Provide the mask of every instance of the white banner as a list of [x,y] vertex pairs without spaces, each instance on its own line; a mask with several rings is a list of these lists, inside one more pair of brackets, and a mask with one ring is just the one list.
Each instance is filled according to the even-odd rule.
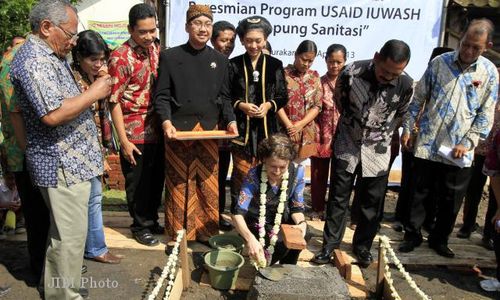
[[[317,44],[319,51],[318,56],[312,68],[318,70],[321,75],[327,72],[323,57],[328,46],[333,43],[343,44],[348,50],[348,62],[356,60],[372,58],[374,54],[388,39],[399,39],[408,43],[412,52],[410,63],[406,70],[415,80],[419,80],[424,71],[433,48],[438,45],[442,10],[442,1],[438,0],[278,0],[205,0],[199,1],[171,0],[170,6],[171,10],[169,26],[169,47],[176,46],[185,43],[188,38],[185,28],[185,18],[188,5],[196,3],[210,5],[214,16],[214,21],[225,20],[237,26],[239,20],[249,16],[258,15],[266,17],[273,26],[273,32],[269,38],[273,51],[272,55],[282,60],[285,65],[293,62],[295,50],[301,41],[307,39],[312,40]],[[232,57],[243,53],[244,49],[236,37],[236,47]]]

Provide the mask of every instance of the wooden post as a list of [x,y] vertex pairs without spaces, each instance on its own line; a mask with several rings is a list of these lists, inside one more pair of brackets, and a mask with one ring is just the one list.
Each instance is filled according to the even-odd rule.
[[183,237],[180,244],[180,252],[179,254],[181,262],[182,274],[183,289],[185,290],[189,287],[191,279],[191,273],[189,265],[188,255],[187,248],[187,243],[186,232],[187,231],[183,230]]
[[382,246],[382,242],[380,238],[379,239],[378,259],[377,270],[376,291],[376,295],[377,299],[381,299],[383,294],[384,289],[385,275],[384,276],[385,264],[384,258],[386,251],[386,249]]

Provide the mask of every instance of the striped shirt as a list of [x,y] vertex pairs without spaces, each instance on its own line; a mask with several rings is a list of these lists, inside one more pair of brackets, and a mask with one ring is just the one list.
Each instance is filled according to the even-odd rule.
[[[416,136],[414,147],[414,153],[416,157],[446,164],[454,165],[438,155],[438,150],[442,145],[451,148],[460,143],[470,150],[477,146],[479,141],[486,138],[491,128],[498,87],[498,74],[494,64],[484,57],[480,56],[475,63],[462,70],[458,60],[458,51],[443,54],[432,60],[417,86],[404,123],[404,133],[409,133],[414,126],[419,111],[423,108],[422,116],[418,122],[419,131]],[[472,151],[466,154],[472,159]]]

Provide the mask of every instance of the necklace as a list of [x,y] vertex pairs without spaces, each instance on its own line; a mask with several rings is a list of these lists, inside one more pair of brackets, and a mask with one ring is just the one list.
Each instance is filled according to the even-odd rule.
[[258,228],[259,236],[259,242],[262,246],[264,250],[264,257],[259,257],[258,262],[254,262],[254,265],[258,268],[270,265],[275,245],[277,241],[279,232],[287,194],[285,193],[288,186],[288,181],[289,173],[287,169],[283,175],[280,190],[279,202],[275,218],[273,227],[269,234],[269,245],[266,249],[265,236],[266,211],[267,195],[266,196],[268,179],[265,165],[263,165],[261,173],[260,195],[259,218]]

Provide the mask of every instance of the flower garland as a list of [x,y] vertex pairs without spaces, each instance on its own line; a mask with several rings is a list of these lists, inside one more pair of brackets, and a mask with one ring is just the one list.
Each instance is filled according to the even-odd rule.
[[167,263],[162,272],[160,277],[156,283],[155,287],[151,293],[148,297],[148,300],[155,300],[162,286],[168,275],[169,279],[168,283],[166,287],[165,294],[163,299],[166,300],[168,299],[173,286],[176,273],[176,266],[178,259],[179,250],[179,246],[184,234],[184,230],[178,230],[177,233],[177,237],[172,251],[168,258]]
[[283,213],[287,196],[286,192],[288,185],[289,172],[286,170],[282,177],[282,181],[280,189],[281,191],[277,211],[274,222],[273,228],[269,234],[270,243],[266,250],[265,239],[266,208],[267,198],[267,194],[266,196],[268,179],[265,165],[263,165],[261,173],[260,195],[259,218],[258,228],[259,236],[259,242],[262,246],[264,250],[264,258],[259,257],[257,262],[253,262],[257,269],[260,267],[265,267],[270,265],[275,245],[278,239],[278,235],[280,228]]
[[[410,286],[416,293],[420,298],[420,299],[429,300],[432,299],[422,291],[417,285],[410,275],[404,268],[404,267],[400,261],[397,257],[394,251],[390,245],[388,237],[384,236],[380,236],[380,242],[381,246],[386,249],[399,271],[403,276]],[[385,265],[384,275],[387,279],[388,284],[391,290],[391,295],[396,299],[401,299],[400,297],[394,288],[393,283],[389,269],[388,262],[388,258],[383,250],[383,257],[386,264]]]

